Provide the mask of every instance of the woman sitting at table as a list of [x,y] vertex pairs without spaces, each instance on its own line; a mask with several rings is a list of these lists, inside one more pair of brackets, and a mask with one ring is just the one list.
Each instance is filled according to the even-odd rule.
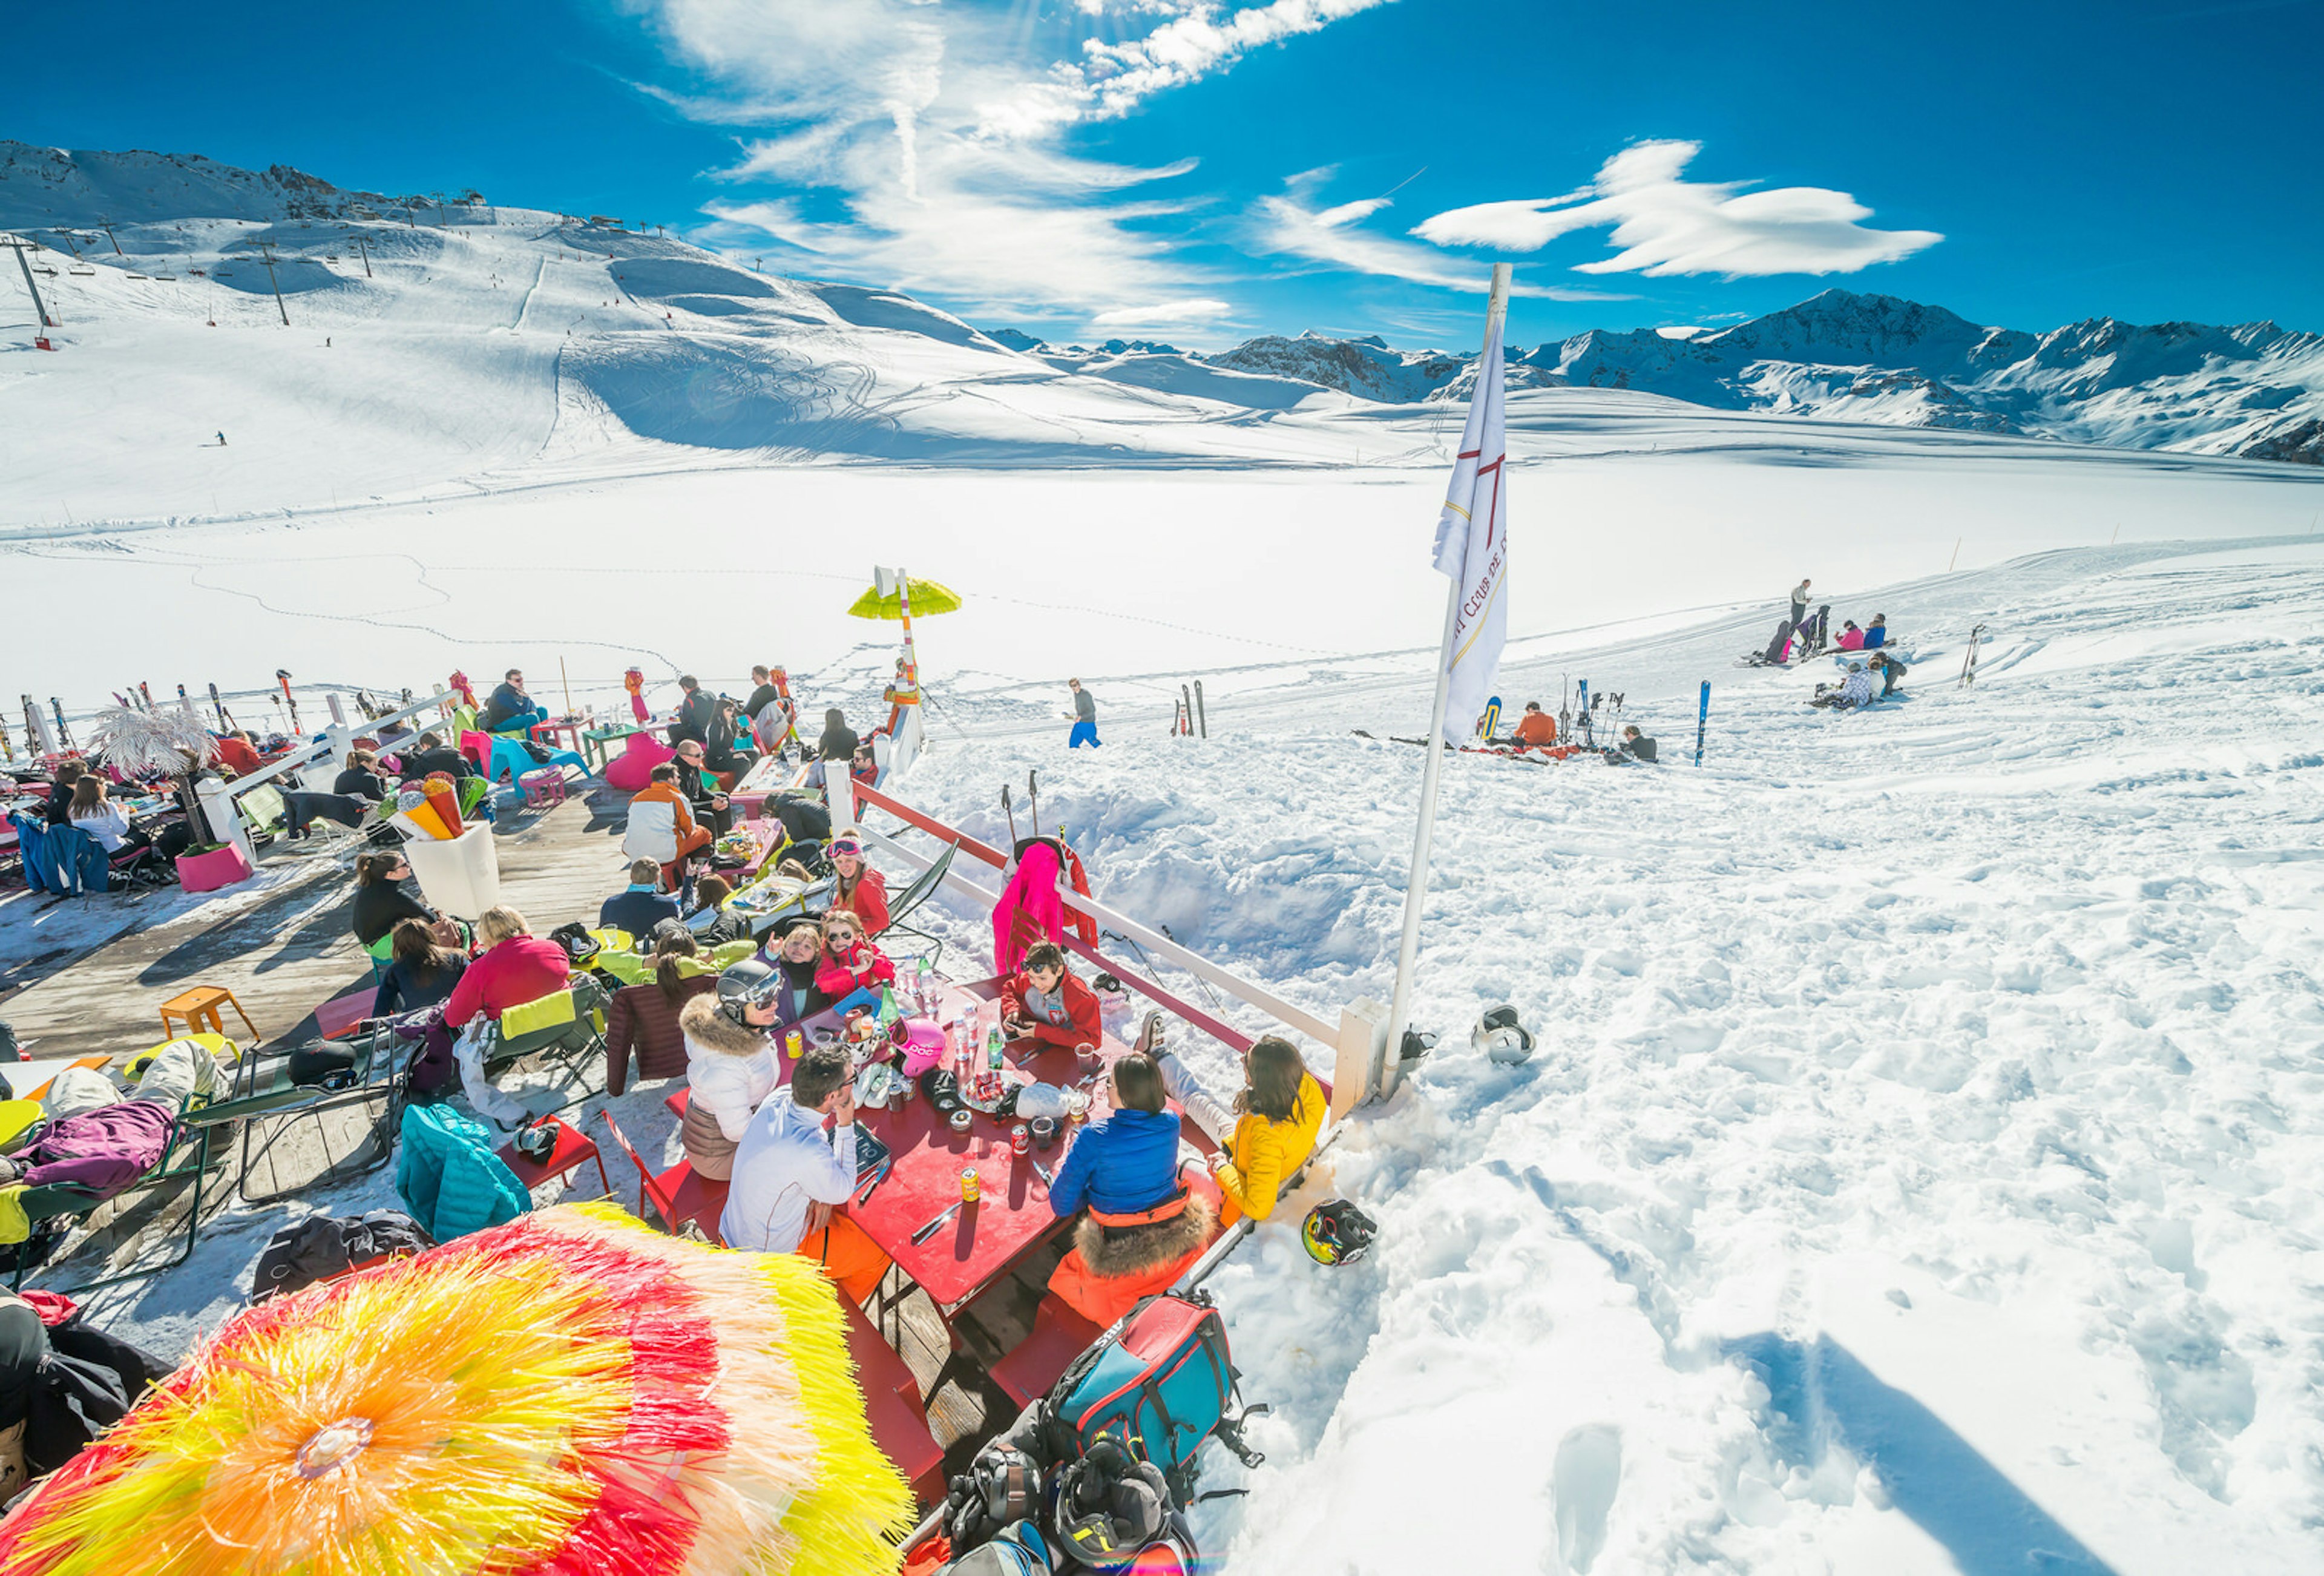
[[[1211,1165],[1225,1202],[1221,1224],[1231,1225],[1242,1215],[1263,1221],[1273,1212],[1283,1187],[1314,1151],[1328,1104],[1320,1083],[1307,1072],[1297,1049],[1281,1037],[1267,1036],[1256,1040],[1244,1058],[1245,1085],[1227,1106],[1213,1098],[1175,1055],[1164,1050],[1155,1058],[1168,1092],[1195,1122],[1225,1146]],[[1158,1036],[1148,1035],[1144,1041],[1158,1045]]]
[[833,1000],[835,1009],[843,1013],[854,1008],[877,1006],[881,987],[894,982],[894,965],[866,935],[858,916],[849,908],[835,907],[826,911],[820,923],[823,949],[816,982],[819,989]]
[[498,906],[486,909],[476,923],[477,937],[486,950],[468,966],[444,1005],[444,1024],[456,1031],[481,1015],[497,1020],[506,1009],[537,1000],[566,987],[570,975],[570,963],[562,945],[531,935],[523,914],[511,907]]
[[715,992],[718,980],[691,935],[665,930],[654,943],[655,979],[618,990],[610,1005],[605,1033],[608,1096],[618,1097],[628,1089],[631,1052],[635,1049],[638,1079],[669,1079],[688,1074],[690,1059],[679,1018],[685,1007],[697,996]]
[[100,773],[90,771],[84,773],[74,785],[69,813],[71,824],[96,840],[109,857],[124,851],[137,851],[151,847],[151,835],[132,825],[126,812],[109,799],[109,784]]
[[1074,1245],[1049,1279],[1048,1289],[1101,1327],[1110,1325],[1143,1296],[1167,1286],[1212,1239],[1218,1226],[1217,1211],[1208,1199],[1180,1183],[1180,1118],[1167,1110],[1163,1076],[1151,1058],[1133,1052],[1115,1062],[1111,1069],[1112,1112],[1085,1127],[1074,1140],[1048,1191],[1050,1208],[1062,1220],[1087,1206],[1087,1214],[1074,1228]]
[[1001,995],[1002,1026],[1012,1039],[1032,1038],[1043,1046],[1056,1046],[1077,1050],[1093,1050],[1102,1038],[1102,1011],[1095,994],[1069,972],[1061,947],[1045,941],[1028,949],[1019,971],[1006,981]]
[[438,944],[433,927],[421,917],[398,920],[391,934],[392,961],[381,982],[371,1014],[376,1018],[417,1011],[447,1001],[467,968],[467,961],[459,952]]
[[42,808],[42,814],[49,825],[69,825],[74,790],[86,770],[84,763],[77,760],[66,760],[55,769],[51,788]]
[[823,967],[820,930],[816,920],[799,916],[780,929],[765,960],[782,978],[779,1022],[786,1027],[829,1009],[835,999],[824,991],[816,980]]
[[678,1016],[687,1057],[688,1101],[682,1122],[680,1141],[695,1173],[715,1181],[731,1177],[735,1150],[755,1111],[777,1086],[779,1076],[770,1029],[779,1016],[779,981],[776,972],[753,959],[732,965],[719,976],[715,993],[704,993],[687,1001]]
[[848,908],[857,916],[866,935],[876,937],[889,927],[890,915],[884,875],[864,861],[862,839],[850,833],[831,840],[826,852],[836,880],[833,899],[834,907]]

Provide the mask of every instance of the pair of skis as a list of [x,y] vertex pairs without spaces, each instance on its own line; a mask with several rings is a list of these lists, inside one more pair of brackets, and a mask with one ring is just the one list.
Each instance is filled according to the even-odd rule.
[[1180,704],[1174,718],[1173,735],[1208,737],[1202,682],[1196,679],[1190,687],[1182,682]]

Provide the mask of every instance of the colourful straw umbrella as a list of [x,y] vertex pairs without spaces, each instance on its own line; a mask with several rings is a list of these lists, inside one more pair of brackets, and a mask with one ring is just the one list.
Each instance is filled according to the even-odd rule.
[[232,1321],[133,1413],[0,1525],[0,1571],[11,1576],[335,1576],[406,1571],[510,1576],[848,1576],[896,1570],[897,1552],[882,1535],[908,1523],[910,1492],[870,1440],[832,1286],[798,1255],[733,1253],[660,1236],[608,1205],[583,1205],[534,1213],[427,1253],[255,1306]]
[[[847,611],[851,617],[899,622],[905,651],[907,690],[916,696],[918,689],[917,654],[911,622],[916,613],[925,618],[957,611],[963,604],[959,594],[933,580],[911,578],[899,569],[891,576],[886,570],[880,571],[881,580],[867,589]],[[894,589],[883,589],[891,579]]]

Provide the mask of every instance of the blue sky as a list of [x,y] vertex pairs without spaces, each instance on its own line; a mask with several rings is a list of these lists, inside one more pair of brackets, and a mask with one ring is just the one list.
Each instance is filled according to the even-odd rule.
[[2314,196],[2324,6],[2316,0],[2120,0],[2115,4],[1668,4],[1623,7],[1520,0],[475,0],[243,15],[131,1],[43,14],[37,69],[12,79],[0,134],[57,146],[195,152],[239,165],[291,164],[348,187],[400,191],[478,187],[496,201],[656,221],[786,272],[901,287],[986,325],[1017,325],[1057,339],[1126,335],[1213,346],[1260,332],[1379,333],[1397,345],[1474,343],[1477,282],[1497,256],[1517,264],[1511,338],[1525,344],[1583,329],[1720,322],[1783,306],[1832,285],[1932,300],[1978,320],[2039,330],[2089,316],[2324,326],[2324,206]]

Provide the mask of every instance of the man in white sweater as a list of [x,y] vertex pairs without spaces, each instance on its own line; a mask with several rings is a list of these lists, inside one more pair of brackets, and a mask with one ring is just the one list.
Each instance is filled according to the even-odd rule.
[[[795,1064],[788,1090],[778,1090],[761,1104],[739,1143],[719,1233],[729,1248],[767,1252],[802,1252],[817,1260],[852,1301],[860,1304],[873,1293],[890,1261],[883,1251],[834,1207],[849,1200],[858,1184],[852,1069],[845,1051],[833,1045],[811,1048]],[[828,1138],[824,1128],[826,1116],[836,1125]]]

